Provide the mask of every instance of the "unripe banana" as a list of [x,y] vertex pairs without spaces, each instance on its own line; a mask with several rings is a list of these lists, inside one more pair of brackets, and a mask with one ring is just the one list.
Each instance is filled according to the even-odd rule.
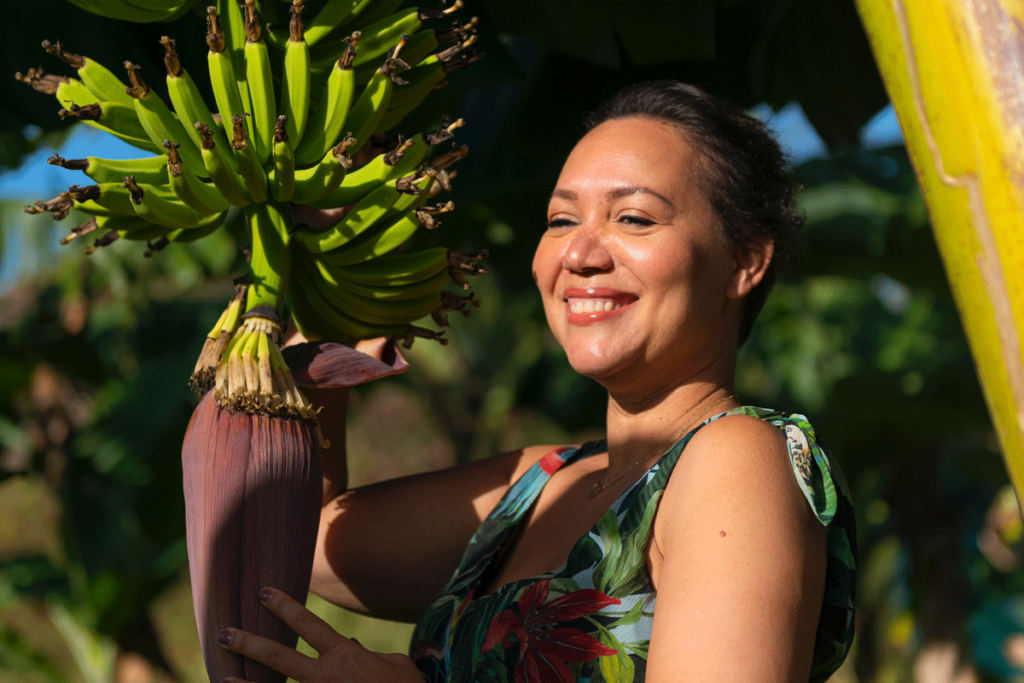
[[[202,214],[219,213],[227,210],[230,204],[214,185],[204,183],[189,169],[184,167],[183,161],[177,151],[178,144],[170,141],[165,141],[165,145],[168,149],[168,156],[166,160],[166,174],[172,189],[181,201],[195,211]],[[139,176],[133,176],[138,180]]]
[[230,154],[216,144],[209,126],[198,122],[195,126],[201,135],[202,145],[201,152],[204,164],[216,188],[232,205],[241,207],[252,203],[252,197],[246,187],[240,175],[233,167],[233,159],[229,158]]
[[384,184],[367,195],[354,206],[337,224],[326,230],[315,232],[299,229],[293,237],[311,253],[320,254],[337,249],[370,228],[391,209],[403,194],[398,188],[401,180],[394,183]]
[[354,239],[348,241],[341,246],[319,256],[324,262],[336,266],[349,266],[362,263],[379,257],[390,252],[408,240],[421,225],[419,216],[413,208],[392,218],[384,218],[370,230]]
[[63,48],[60,42],[52,43],[47,40],[42,43],[43,48],[77,70],[79,76],[86,87],[91,91],[98,101],[113,101],[128,106],[132,106],[132,98],[126,93],[126,85],[113,73],[105,67],[94,60],[71,52]]
[[[213,92],[219,115],[226,129],[235,116],[245,116],[250,106],[248,99],[248,88],[246,87],[244,101],[238,85],[232,51],[227,48],[227,37],[221,23],[221,17],[213,6],[208,8],[206,41],[209,47],[208,58],[208,66]],[[244,29],[243,27],[242,43],[238,45],[239,49],[244,45]],[[251,137],[251,130],[247,130],[247,134]],[[225,11],[230,11],[230,7],[225,7]],[[231,5],[229,0],[225,5]],[[236,167],[236,163],[230,162]]]
[[246,39],[244,50],[245,72],[249,90],[252,116],[253,118],[250,135],[261,166],[270,158],[277,116],[276,98],[268,50],[256,12],[256,0],[245,0],[245,17]]
[[191,168],[200,168],[202,164],[201,156],[197,148],[178,120],[159,96],[148,87],[141,77],[140,68],[127,60],[125,64],[132,86],[127,90],[133,99],[136,112],[139,120],[151,141],[162,148],[164,139],[177,142],[181,145],[179,152]]
[[324,154],[336,144],[344,129],[352,102],[355,88],[351,64],[359,38],[358,34],[354,34],[344,53],[337,60],[331,72],[319,101],[300,142],[295,150],[295,158],[297,166],[302,167],[316,162],[323,158]]
[[404,43],[405,35],[392,50],[389,56],[367,84],[360,96],[352,106],[345,127],[358,142],[353,152],[357,152],[377,129],[387,109],[395,83],[402,85],[407,83],[394,74],[396,69],[407,67],[397,56]]
[[347,148],[357,145],[354,138],[348,137],[329,151],[317,166],[295,172],[295,185],[292,201],[298,204],[313,204],[332,194],[341,184],[348,170],[352,165],[352,160],[346,153]]
[[289,31],[289,39],[285,48],[282,93],[282,110],[288,121],[288,136],[293,147],[301,141],[305,131],[310,107],[310,79],[311,75],[310,48],[304,37],[305,26],[302,17],[303,6],[300,0],[290,8],[291,16]]
[[356,4],[358,0],[328,0],[327,4],[313,20],[307,23],[305,31],[305,40],[311,46],[323,39],[346,19]]
[[138,148],[153,152],[162,151],[152,141],[140,121],[135,107],[113,102],[99,102],[81,106],[70,103],[69,108],[58,111],[60,119],[73,118],[82,121],[98,130],[114,135],[123,141]]
[[96,183],[122,182],[125,175],[133,174],[142,182],[154,184],[164,182],[166,178],[167,157],[160,155],[148,158],[123,160],[117,159],[106,159],[94,157],[88,157],[81,159],[65,159],[56,154],[47,159],[49,164],[58,166],[70,170],[81,170]]
[[[165,36],[160,41],[165,48],[164,60],[167,71],[167,83],[169,96],[182,125],[197,150],[201,147],[201,137],[194,124],[201,121],[212,129],[215,142],[223,146],[227,146],[227,140],[219,126],[215,126],[215,120],[192,78],[182,66],[175,50],[175,41]],[[207,174],[204,166],[190,169],[204,178]]]
[[140,186],[130,175],[124,179],[124,185],[129,191],[133,209],[138,216],[152,223],[174,229],[189,229],[203,227],[221,218],[218,213],[205,214],[194,210],[176,198],[170,198],[157,192],[154,186]]
[[[392,282],[391,278],[385,278],[384,284],[372,286],[355,282],[346,277],[347,273],[344,267],[336,267],[323,261],[328,267],[332,267],[336,278],[344,280],[346,289],[366,299],[379,300],[407,299],[438,291],[453,280],[447,271],[446,259],[441,269],[424,279],[402,285]],[[382,257],[377,257],[365,263],[372,263]]]
[[291,200],[295,191],[295,165],[294,154],[291,141],[287,132],[287,125],[288,119],[286,115],[280,115],[275,131],[273,158],[274,167],[272,173],[268,175],[268,183],[271,195],[277,202],[287,202]]
[[394,287],[403,287],[427,280],[449,269],[448,250],[440,246],[430,249],[407,253],[388,253],[361,264],[335,268],[335,272],[350,282],[371,288]]
[[251,143],[246,133],[244,117],[236,116],[232,118],[233,134],[231,145],[235,153],[235,158],[238,163],[239,173],[252,200],[258,203],[267,201],[268,195],[268,185],[267,178],[256,152],[255,145]]

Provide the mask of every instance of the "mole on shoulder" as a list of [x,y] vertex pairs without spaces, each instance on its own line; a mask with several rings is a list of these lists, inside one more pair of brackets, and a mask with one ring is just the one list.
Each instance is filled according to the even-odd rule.
[[726,536],[726,532],[724,530],[720,531],[720,533],[721,538]]

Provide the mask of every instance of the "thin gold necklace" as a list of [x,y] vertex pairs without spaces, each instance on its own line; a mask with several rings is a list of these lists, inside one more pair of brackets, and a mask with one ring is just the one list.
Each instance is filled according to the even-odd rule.
[[681,429],[673,435],[671,442],[668,447],[650,451],[642,457],[634,462],[624,471],[612,481],[606,484],[601,481],[596,482],[589,493],[589,497],[592,498],[611,487],[627,475],[638,465],[647,460],[658,452],[662,452],[673,445],[689,431],[689,429],[699,421],[715,407],[729,400],[737,398],[735,395],[729,395],[712,403],[696,418],[688,423]]

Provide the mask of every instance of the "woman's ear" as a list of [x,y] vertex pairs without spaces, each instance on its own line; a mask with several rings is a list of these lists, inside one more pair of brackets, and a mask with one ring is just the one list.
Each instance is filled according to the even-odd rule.
[[771,262],[774,254],[774,240],[766,239],[751,245],[743,251],[736,254],[733,275],[726,293],[727,298],[743,298],[762,281]]

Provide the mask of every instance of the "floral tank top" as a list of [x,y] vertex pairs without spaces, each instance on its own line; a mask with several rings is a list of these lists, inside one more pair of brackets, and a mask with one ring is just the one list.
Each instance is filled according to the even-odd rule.
[[825,594],[816,635],[810,683],[823,682],[842,664],[853,639],[855,567],[855,527],[850,497],[841,473],[816,443],[814,431],[805,418],[753,407],[742,407],[711,417],[680,440],[616,500],[592,529],[575,544],[565,564],[553,572],[503,585],[490,595],[477,595],[488,585],[498,567],[501,547],[509,540],[552,474],[565,464],[606,451],[605,442],[591,442],[577,448],[557,448],[534,465],[509,490],[477,530],[451,580],[415,626],[410,655],[429,683],[562,683],[604,681],[626,683],[643,682],[657,596],[647,570],[646,551],[654,514],[673,468],[689,440],[700,428],[729,414],[753,415],[779,428],[786,437],[795,478],[819,521],[828,527]]

